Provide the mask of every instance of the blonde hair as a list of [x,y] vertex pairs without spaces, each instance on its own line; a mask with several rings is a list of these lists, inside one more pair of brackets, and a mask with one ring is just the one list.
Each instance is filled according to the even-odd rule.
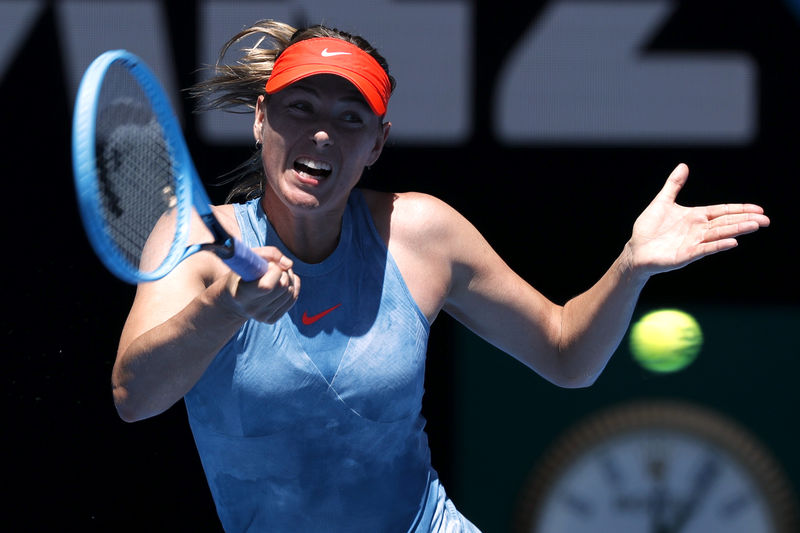
[[[189,89],[190,95],[198,100],[197,111],[219,109],[232,112],[252,112],[259,96],[266,95],[265,86],[270,77],[275,60],[288,46],[302,40],[318,37],[333,37],[352,43],[371,55],[387,73],[393,91],[397,83],[389,73],[388,63],[369,42],[361,37],[340,30],[319,25],[298,29],[279,21],[264,19],[239,32],[226,42],[221,49],[216,63],[212,68],[212,77],[200,82]],[[221,177],[220,185],[235,183],[226,201],[247,200],[262,196],[265,178],[261,164],[260,148],[246,161],[230,172]],[[222,63],[230,48],[244,40],[253,38],[255,42],[252,46],[241,49],[242,55],[234,64]]]

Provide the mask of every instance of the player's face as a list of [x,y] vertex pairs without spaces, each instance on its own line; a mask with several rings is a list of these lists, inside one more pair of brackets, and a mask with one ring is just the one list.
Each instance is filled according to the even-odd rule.
[[357,185],[364,167],[376,162],[389,132],[389,124],[381,124],[381,120],[372,111],[356,88],[343,78],[332,75],[318,75],[307,78],[269,96],[266,100],[260,97],[254,127],[255,137],[263,143],[262,160],[267,179],[267,194],[276,194],[289,209],[343,210],[350,192]]

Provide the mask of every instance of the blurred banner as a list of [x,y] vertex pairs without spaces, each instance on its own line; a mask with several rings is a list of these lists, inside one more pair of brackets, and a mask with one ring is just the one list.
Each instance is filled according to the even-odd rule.
[[[679,142],[740,145],[751,142],[757,134],[759,77],[758,64],[746,49],[651,50],[649,46],[681,4],[675,0],[607,1],[555,1],[544,3],[500,62],[497,74],[490,80],[476,79],[476,31],[502,32],[502,26],[493,28],[482,22],[474,25],[475,2],[446,0],[421,2],[383,0],[372,2],[338,1],[334,10],[328,0],[239,2],[209,1],[196,2],[196,30],[173,32],[164,3],[157,1],[108,1],[65,0],[55,4],[55,21],[70,94],[74,95],[83,69],[103,50],[126,47],[150,63],[173,95],[178,93],[175,54],[189,45],[198,66],[214,64],[221,44],[248,23],[266,17],[301,25],[319,22],[360,33],[372,41],[389,60],[400,83],[388,116],[397,122],[392,134],[400,142],[411,144],[450,144],[463,142],[475,133],[474,98],[477,84],[487,85],[492,94],[490,101],[495,136],[509,143],[661,144]],[[35,27],[33,23],[49,3],[28,0],[4,2],[0,8],[6,31],[0,44],[0,70],[7,67]],[[229,115],[211,113],[201,117],[199,127],[205,142],[231,144],[249,141],[248,129]]]

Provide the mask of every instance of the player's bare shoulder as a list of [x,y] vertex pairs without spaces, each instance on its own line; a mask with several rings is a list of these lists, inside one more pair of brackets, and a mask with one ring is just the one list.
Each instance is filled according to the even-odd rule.
[[362,192],[369,207],[378,230],[386,243],[417,248],[443,244],[437,240],[447,237],[447,232],[454,230],[453,226],[459,224],[462,217],[445,202],[431,195],[417,192],[387,193],[365,190]]
[[212,211],[215,217],[227,232],[232,236],[238,239],[241,239],[241,232],[235,214],[235,210],[233,204],[224,204],[212,206]]

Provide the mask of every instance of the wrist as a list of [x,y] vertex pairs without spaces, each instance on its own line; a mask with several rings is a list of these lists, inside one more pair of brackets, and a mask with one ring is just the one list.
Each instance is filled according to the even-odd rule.
[[645,266],[637,262],[633,246],[629,240],[624,247],[617,262],[617,266],[621,277],[626,280],[642,286],[648,281],[652,274]]

